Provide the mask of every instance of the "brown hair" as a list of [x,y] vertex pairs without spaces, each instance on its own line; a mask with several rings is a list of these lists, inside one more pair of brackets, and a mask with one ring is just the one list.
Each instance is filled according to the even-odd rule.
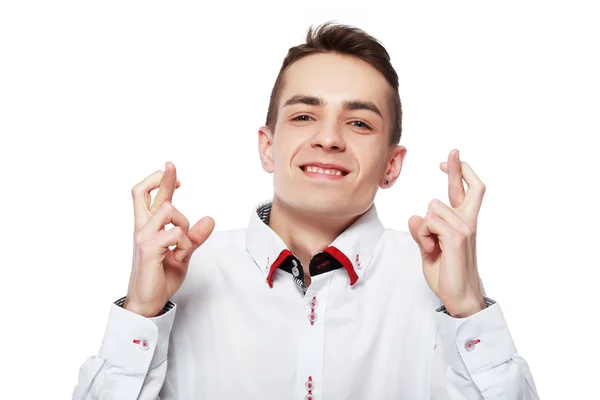
[[304,57],[314,54],[325,53],[336,53],[356,57],[368,63],[380,72],[393,89],[391,101],[392,119],[393,123],[390,135],[390,144],[398,144],[401,138],[402,124],[402,112],[398,89],[398,76],[391,64],[389,54],[379,41],[362,30],[355,27],[341,24],[335,24],[331,21],[318,26],[315,30],[312,26],[308,30],[305,43],[291,48],[284,60],[271,93],[268,111],[265,125],[274,133],[277,119],[277,111],[284,80],[283,76],[285,71],[290,65]]

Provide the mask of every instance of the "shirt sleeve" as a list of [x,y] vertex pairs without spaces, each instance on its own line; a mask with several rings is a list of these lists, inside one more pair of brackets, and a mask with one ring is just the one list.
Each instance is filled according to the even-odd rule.
[[[176,312],[176,305],[169,301],[157,317],[147,318],[123,308],[124,297],[115,302],[111,307],[104,337],[97,355],[88,358],[80,367],[78,381],[72,396],[73,400],[92,400],[110,398],[149,400],[157,399],[167,373],[167,357],[170,335]],[[175,400],[165,398],[161,400]]]
[[432,365],[431,382],[432,400],[496,400],[540,400],[528,365],[524,359],[518,354],[499,304],[485,296],[487,308],[467,318],[453,318],[442,308],[438,308],[435,313],[438,329]]

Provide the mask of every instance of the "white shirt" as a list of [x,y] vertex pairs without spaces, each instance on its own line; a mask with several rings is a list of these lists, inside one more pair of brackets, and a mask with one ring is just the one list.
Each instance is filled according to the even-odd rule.
[[437,307],[443,306],[425,282],[419,248],[408,232],[384,228],[379,219],[374,205],[311,261],[311,285],[306,289],[303,284],[304,268],[277,234],[268,225],[271,203],[265,202],[253,208],[248,228],[214,232],[192,257],[185,282],[161,315],[154,318],[146,318],[122,308],[123,298],[112,305],[104,338],[97,356],[90,357],[81,367],[72,399],[153,399],[275,399],[279,400],[402,399],[418,400],[499,399],[510,400],[539,399],[528,365],[518,354],[498,303],[486,297],[487,308],[467,318],[455,319]]

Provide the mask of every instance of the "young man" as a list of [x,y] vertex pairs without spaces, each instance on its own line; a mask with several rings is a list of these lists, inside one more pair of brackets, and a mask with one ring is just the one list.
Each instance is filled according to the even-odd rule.
[[[192,227],[171,202],[177,183],[174,164],[169,163],[133,188],[135,235],[133,266],[127,295],[112,306],[106,331],[98,356],[89,358],[82,366],[73,399],[322,399],[327,400],[350,399],[539,399],[528,365],[518,354],[498,304],[485,296],[478,274],[475,245],[477,218],[486,187],[454,149],[440,168],[448,175],[450,207],[437,199],[430,202],[425,219],[415,215],[408,221],[410,233],[383,228],[373,203],[378,188],[390,188],[399,176],[407,148],[400,146],[402,108],[398,94],[398,78],[382,45],[363,31],[343,25],[326,24],[308,32],[306,43],[290,49],[273,89],[266,124],[258,130],[259,152],[264,171],[274,174],[274,197],[252,209],[247,229],[213,232],[214,221],[206,216]],[[149,192],[159,188],[152,206]],[[461,180],[469,184],[466,194]],[[176,227],[165,231],[168,222]]]

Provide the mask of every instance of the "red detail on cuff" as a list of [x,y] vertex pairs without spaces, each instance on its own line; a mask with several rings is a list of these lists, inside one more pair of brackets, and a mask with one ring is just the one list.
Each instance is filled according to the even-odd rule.
[[477,340],[473,340],[472,343],[472,344],[476,344],[480,343],[480,339],[475,339]]
[[141,340],[137,339],[135,339],[134,338],[133,343],[138,344],[140,344]]
[[358,279],[358,276],[353,267],[351,262],[346,255],[334,246],[330,246],[323,251],[326,252],[336,259],[337,261],[341,263],[346,270],[350,278],[350,283],[351,285],[355,284]]
[[281,265],[286,258],[293,255],[288,249],[285,249],[281,251],[281,252],[277,259],[276,259],[272,265],[268,275],[267,280],[268,283],[271,288],[273,287],[272,280],[273,275],[275,270]]

